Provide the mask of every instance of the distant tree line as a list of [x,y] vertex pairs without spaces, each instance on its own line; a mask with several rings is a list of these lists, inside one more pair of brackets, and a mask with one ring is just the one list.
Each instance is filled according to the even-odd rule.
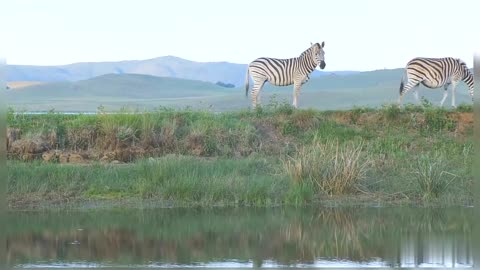
[[222,87],[230,88],[234,88],[235,86],[234,84],[221,82],[222,81],[219,81],[215,84]]

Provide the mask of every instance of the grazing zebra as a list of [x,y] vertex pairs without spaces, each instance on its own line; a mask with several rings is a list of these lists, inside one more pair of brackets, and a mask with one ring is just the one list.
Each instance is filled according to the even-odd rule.
[[450,84],[452,85],[452,107],[455,107],[455,89],[459,81],[463,81],[469,86],[469,93],[473,101],[474,85],[474,81],[473,76],[466,64],[462,60],[449,57],[445,58],[415,58],[408,62],[406,67],[407,83],[405,87],[404,86],[403,78],[400,85],[400,90],[399,105],[401,105],[403,97],[407,92],[414,88],[415,99],[419,102],[418,91],[416,88],[420,83],[429,88],[435,88],[444,87],[444,94],[439,106],[442,106],[448,94],[447,91]]
[[265,82],[267,81],[272,84],[278,86],[283,86],[294,85],[293,102],[293,106],[297,109],[297,99],[301,86],[309,80],[309,74],[313,72],[318,64],[322,70],[326,65],[324,58],[325,53],[323,49],[325,45],[325,41],[320,45],[319,43],[311,44],[311,47],[304,51],[299,57],[287,59],[279,59],[262,57],[257,59],[250,63],[247,70],[245,83],[246,87],[246,96],[248,96],[249,82],[249,75],[252,76],[254,84],[252,88],[252,105],[254,109],[257,104],[257,98]]

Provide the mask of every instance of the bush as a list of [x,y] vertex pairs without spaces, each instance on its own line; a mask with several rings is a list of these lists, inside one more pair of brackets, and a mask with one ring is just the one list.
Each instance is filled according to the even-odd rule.
[[473,106],[471,105],[465,104],[461,103],[463,104],[458,105],[456,109],[457,112],[473,112]]
[[456,125],[454,121],[454,120],[448,118],[447,114],[445,109],[441,108],[426,107],[424,112],[425,118],[426,129],[429,131],[434,131],[447,130],[452,131],[455,129]]
[[398,105],[396,104],[390,104],[388,105],[384,105],[382,108],[381,112],[385,119],[390,121],[398,118],[402,112],[402,111]]
[[234,84],[221,82],[222,81],[218,81],[216,84],[216,85],[227,88],[234,88],[235,86]]

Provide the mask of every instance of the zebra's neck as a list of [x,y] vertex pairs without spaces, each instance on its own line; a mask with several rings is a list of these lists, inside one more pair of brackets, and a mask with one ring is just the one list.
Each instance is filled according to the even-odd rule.
[[313,72],[317,65],[315,62],[315,61],[312,56],[311,49],[309,49],[305,51],[297,58],[300,64],[304,67],[306,72],[309,74]]
[[465,69],[464,72],[463,81],[468,85],[470,94],[471,95],[473,96],[474,85],[474,81],[473,74],[467,69]]

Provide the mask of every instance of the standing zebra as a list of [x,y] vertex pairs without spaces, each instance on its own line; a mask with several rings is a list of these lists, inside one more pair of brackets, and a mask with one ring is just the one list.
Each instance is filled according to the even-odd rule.
[[415,58],[408,62],[406,67],[407,79],[407,83],[404,88],[403,78],[400,85],[399,105],[401,105],[403,97],[407,92],[414,88],[415,99],[419,102],[418,91],[416,88],[420,83],[429,88],[435,88],[444,87],[444,94],[439,106],[442,106],[448,94],[447,91],[450,84],[452,84],[452,107],[455,107],[455,89],[459,81],[463,81],[469,86],[469,93],[473,101],[474,84],[473,75],[469,70],[465,62],[459,59],[448,57],[446,58]]
[[299,57],[287,59],[279,59],[262,57],[257,59],[250,63],[247,70],[245,83],[246,85],[246,94],[248,97],[249,81],[249,75],[251,75],[254,83],[252,90],[252,105],[254,109],[257,104],[257,98],[265,82],[267,81],[276,86],[283,86],[294,85],[293,102],[293,106],[297,109],[297,99],[301,86],[309,80],[309,74],[313,72],[318,64],[322,70],[326,65],[324,58],[325,53],[323,49],[325,45],[325,41],[320,45],[319,43],[311,44],[311,47],[304,51]]

